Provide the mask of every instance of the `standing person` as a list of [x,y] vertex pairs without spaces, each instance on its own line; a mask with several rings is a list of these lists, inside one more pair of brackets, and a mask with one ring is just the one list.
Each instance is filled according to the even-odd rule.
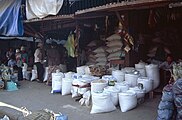
[[43,82],[44,68],[42,63],[43,61],[44,56],[43,43],[38,43],[37,48],[34,54],[34,58],[35,56],[34,61],[34,62],[37,68],[38,80],[38,82]]
[[28,64],[28,55],[26,51],[26,48],[23,46],[21,46],[21,56],[22,62]]
[[16,49],[16,55],[15,53],[16,58],[16,62],[18,73],[18,81],[22,81],[23,79],[22,66],[22,61],[21,54],[19,49]]
[[57,45],[54,41],[51,45],[51,46],[47,51],[48,66],[48,80],[46,84],[49,85],[47,84],[51,84],[51,78],[52,80],[51,76],[54,71],[55,73],[57,69],[60,69],[59,66],[61,63],[61,54],[59,52],[58,48],[55,46]]
[[9,51],[6,52],[7,63],[9,61],[12,55],[16,55],[15,54],[13,50],[13,48],[9,48]]

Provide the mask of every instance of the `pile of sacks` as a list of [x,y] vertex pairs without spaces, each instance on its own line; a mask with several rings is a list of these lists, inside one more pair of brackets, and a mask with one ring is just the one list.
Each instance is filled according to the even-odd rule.
[[102,46],[98,48],[93,51],[95,53],[96,61],[96,65],[100,65],[105,66],[107,63],[107,56],[106,47],[104,46]]
[[[114,70],[112,71],[112,75],[106,75],[102,77],[102,80],[92,81],[91,84],[91,89],[92,105],[91,114],[97,113],[108,112],[115,110],[117,105],[119,104],[122,112],[126,112],[134,108],[139,104],[143,103],[145,94],[151,91],[157,87],[158,87],[160,81],[159,80],[159,73],[158,66],[152,64],[148,65],[142,62],[140,62],[134,66],[136,67],[127,67],[121,70]],[[115,82],[114,86],[108,86],[110,82],[111,81],[115,81]]]
[[113,60],[121,59],[121,54],[123,43],[122,43],[120,35],[116,34],[114,34],[112,35],[105,40],[107,40],[106,44],[108,48],[106,50],[109,54],[107,57],[108,61]]
[[96,57],[94,52],[93,52],[95,48],[96,50],[96,46],[97,46],[95,41],[90,42],[87,46],[87,48],[89,48],[87,51],[87,56],[86,54],[88,62],[85,64],[89,65],[93,65],[97,63],[96,61],[97,57]]
[[[89,66],[83,66],[77,67],[77,73],[71,72],[66,73],[64,74],[60,72],[58,73],[53,73],[52,80],[52,93],[57,92],[61,92],[63,96],[64,95],[72,94],[72,98],[78,97],[82,96],[82,97],[79,102],[81,105],[85,105],[87,106],[92,105],[91,112],[89,113],[93,114],[96,113],[109,112],[115,110],[118,105],[120,105],[120,108],[122,112],[126,112],[134,108],[139,104],[144,101],[144,98],[145,94],[149,92],[155,88],[155,82],[157,86],[157,83],[156,76],[152,76],[152,74],[158,74],[157,67],[154,65],[147,65],[143,63],[139,62],[141,63],[136,64],[135,67],[127,67],[121,70],[114,70],[112,71],[112,75],[103,75],[101,78],[93,76]],[[149,68],[151,68],[150,71],[149,70],[148,72]]]
[[116,110],[116,108],[119,104],[122,112],[126,112],[136,107],[137,106],[137,102],[140,98],[144,98],[144,89],[134,88],[130,88],[128,84],[124,82],[118,83],[117,83],[113,86],[108,86],[108,81],[106,80],[96,80],[91,82],[91,87],[92,103],[91,114],[97,113],[110,112]]
[[182,86],[181,88],[182,79],[178,79],[174,84],[169,84],[164,87],[162,97],[158,107],[158,115],[157,120],[173,120],[171,119],[181,120],[182,118],[182,110],[181,106],[182,108],[181,100],[182,102],[181,94]]

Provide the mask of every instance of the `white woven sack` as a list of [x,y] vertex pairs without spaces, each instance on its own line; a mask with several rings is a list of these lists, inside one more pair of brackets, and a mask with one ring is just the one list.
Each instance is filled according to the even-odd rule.
[[131,92],[122,92],[124,93],[119,93],[119,100],[120,108],[122,112],[126,112],[136,107],[137,105],[137,97],[135,93]]
[[114,47],[110,47],[107,49],[105,50],[109,53],[113,53],[118,51],[122,49],[121,48],[120,46],[112,46]]
[[38,78],[37,74],[37,70],[32,70],[32,74],[31,81],[36,80]]
[[126,92],[129,88],[129,86],[130,85],[126,84],[126,82],[122,82],[120,83],[115,83],[115,87],[121,91],[122,92]]
[[51,93],[61,92],[62,88],[62,79],[64,76],[64,74],[60,72],[58,73],[52,73],[52,89]]
[[22,71],[23,77],[23,79],[27,79],[27,71]]
[[72,86],[71,89],[72,98],[74,98],[80,96],[78,93],[78,87],[74,86]]
[[107,56],[108,59],[118,57],[121,55],[121,51],[120,50],[113,53],[109,54],[108,58]]
[[146,70],[147,77],[148,77],[153,80],[153,89],[157,88],[159,86],[160,82],[159,70],[158,65],[150,64],[151,65],[147,65],[145,66]]
[[100,63],[96,63],[96,65],[105,66],[107,65],[107,62],[98,62]]
[[108,58],[108,61],[114,60],[118,60],[121,59],[120,56],[115,56],[117,57]]
[[87,65],[95,65],[96,63],[97,62],[92,62],[90,61],[85,64]]
[[146,72],[145,68],[136,68],[137,72],[138,70],[139,72],[142,77],[146,77]]
[[108,41],[116,40],[120,40],[121,38],[122,37],[118,34],[114,34],[105,39]]
[[96,59],[97,58],[94,54],[90,54],[88,57],[88,59]]
[[105,57],[100,57],[96,59],[96,62],[107,62],[107,58]]
[[87,66],[80,66],[76,68],[77,73],[81,75],[84,75],[85,73],[85,67]]
[[115,79],[116,77],[117,82],[123,82],[125,78],[125,74],[124,71],[118,70],[114,70],[112,71],[112,75]]
[[66,72],[68,73],[64,73],[65,78],[67,78],[72,79],[72,78],[75,73],[73,72]]
[[44,82],[48,80],[48,67],[46,67],[45,70],[44,77],[44,81],[43,79]]
[[137,81],[137,84],[142,84],[146,91],[145,90],[146,93],[150,92],[153,88],[153,81],[147,77],[139,77]]
[[105,52],[106,47],[100,47],[96,49],[92,52],[96,53],[100,53]]
[[72,80],[73,79],[67,78],[62,78],[62,95],[66,95],[71,94]]
[[144,98],[145,94],[145,88],[141,89],[138,88],[138,86],[134,87],[130,87],[128,91],[127,92],[131,91],[129,92],[135,92],[136,96],[137,94],[137,99],[140,98]]
[[106,57],[107,56],[105,52],[101,52],[103,53],[98,53],[94,56],[97,57]]
[[125,80],[127,84],[131,87],[135,87],[137,85],[137,81],[140,76],[137,74],[125,74]]
[[138,64],[135,64],[135,68],[138,69],[145,69],[145,65],[147,65],[147,64],[143,62],[139,62]]
[[115,41],[111,41],[106,43],[108,47],[118,46],[122,47],[123,45],[123,43],[119,40],[113,40]]
[[114,86],[109,86],[104,88],[104,92],[106,92],[110,93],[111,97],[111,100],[115,106],[117,106],[119,102],[118,92],[119,94],[120,90]]
[[104,82],[99,82],[99,80],[95,80],[91,82],[91,93],[96,92],[102,92],[107,85],[108,87],[108,85],[107,81],[103,80],[100,80]]
[[90,113],[93,114],[97,113],[110,112],[116,110],[116,108],[111,100],[111,95],[108,93],[93,93],[92,96],[92,108]]

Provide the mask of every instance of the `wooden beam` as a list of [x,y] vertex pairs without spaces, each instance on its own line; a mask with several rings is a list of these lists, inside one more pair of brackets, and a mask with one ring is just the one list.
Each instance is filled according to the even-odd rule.
[[35,34],[36,32],[39,37],[40,35],[40,38],[44,39],[44,37],[41,33],[36,31],[33,27],[28,24],[27,23],[27,27],[31,29]]
[[121,23],[123,27],[124,29],[124,22],[122,18],[121,17],[120,13],[117,11],[115,11],[117,17],[120,23]]
[[33,35],[33,33],[28,31],[24,31],[25,33],[26,34],[32,36],[32,37],[36,37],[34,33]]

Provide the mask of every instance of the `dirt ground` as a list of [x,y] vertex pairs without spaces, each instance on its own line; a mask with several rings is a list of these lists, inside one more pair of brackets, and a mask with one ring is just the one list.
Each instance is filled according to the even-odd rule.
[[[51,88],[50,86],[46,86],[45,83],[41,83],[25,81],[22,81],[21,84],[20,89],[16,91],[10,92],[4,90],[0,90],[0,101],[3,102],[19,107],[25,106],[28,110],[35,111],[47,108],[48,109],[52,110],[57,113],[62,112],[60,113],[68,115],[68,119],[71,120],[124,120],[156,120],[157,112],[157,107],[159,103],[161,95],[154,95],[153,99],[146,98],[144,103],[140,105],[139,105],[134,109],[124,113],[121,112],[119,106],[115,111],[108,113],[94,114],[90,114],[90,110],[92,109],[84,106],[80,106],[78,102],[75,102],[75,100],[71,98],[71,95],[63,96],[59,94],[50,94]],[[1,107],[0,105],[0,115],[1,117],[4,113],[8,115],[12,118],[16,119],[21,116],[23,114],[17,111],[6,107]]]

